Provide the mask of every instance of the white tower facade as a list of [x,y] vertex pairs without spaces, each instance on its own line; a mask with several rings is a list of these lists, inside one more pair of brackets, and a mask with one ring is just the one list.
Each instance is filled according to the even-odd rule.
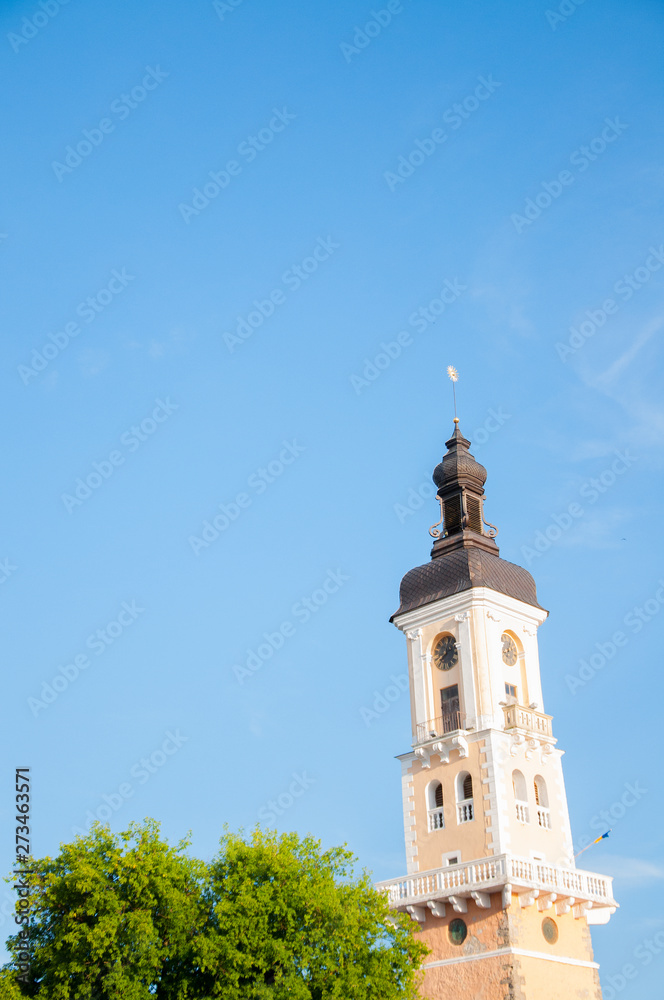
[[407,573],[401,584],[401,605],[391,620],[407,636],[413,749],[401,756],[407,876],[383,885],[394,908],[410,913],[432,951],[425,963],[424,997],[559,1000],[575,995],[601,1000],[597,966],[593,959],[588,924],[605,923],[616,909],[610,878],[576,869],[561,760],[549,715],[544,712],[536,632],[548,614],[538,603],[534,580],[526,570],[500,559],[493,527],[483,520],[485,469],[474,459],[457,423],[445,457],[433,473],[442,512],[430,562]]

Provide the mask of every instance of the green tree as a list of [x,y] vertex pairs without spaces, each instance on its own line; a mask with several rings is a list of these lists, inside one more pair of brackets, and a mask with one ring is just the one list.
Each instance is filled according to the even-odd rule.
[[[315,839],[255,830],[250,838],[226,832],[217,855],[209,865],[186,855],[187,841],[172,848],[160,837],[158,824],[149,820],[117,835],[98,825],[71,844],[62,845],[58,857],[31,861],[25,880],[29,886],[32,923],[30,932],[31,972],[29,985],[18,984],[10,964],[0,977],[0,1000],[36,995],[44,1000],[191,1000],[264,1000],[415,1000],[418,968],[427,949],[413,937],[410,919],[391,915],[384,896],[374,890],[367,874],[353,875],[353,857],[344,847],[323,851]],[[8,942],[15,955],[25,945],[16,936]]]
[[0,971],[0,1000],[21,1000],[25,995],[21,990],[17,982],[13,972],[6,968]]
[[213,917],[206,939],[205,965],[214,977],[209,983],[210,996],[223,996],[225,1000],[259,1000],[263,998],[302,1000],[403,1000],[416,997],[417,970],[427,948],[413,938],[409,917],[395,918],[388,910],[386,898],[374,889],[366,872],[358,880],[353,877],[353,855],[343,847],[321,852],[319,842],[309,837],[300,840],[296,834],[278,835],[256,829],[250,841],[230,833],[222,837],[220,853],[211,864],[209,891]]
[[[186,841],[171,849],[160,837],[158,824],[151,820],[115,835],[106,827],[96,825],[89,834],[61,847],[58,857],[31,861],[25,880],[30,888],[30,984],[23,995],[44,997],[48,1000],[101,1000],[107,998],[138,1000],[155,995],[155,984],[167,983],[167,990],[156,995],[171,998],[187,997],[186,984],[192,970],[193,942],[205,924],[202,894],[207,866],[184,855]],[[24,944],[15,936],[7,942],[14,956]]]

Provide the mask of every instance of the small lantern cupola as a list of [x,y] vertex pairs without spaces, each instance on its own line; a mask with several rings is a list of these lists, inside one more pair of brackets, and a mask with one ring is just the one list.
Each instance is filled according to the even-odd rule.
[[[432,552],[434,558],[444,550],[449,550],[454,544],[473,543],[492,547],[496,544],[490,542],[498,531],[484,520],[483,502],[484,498],[484,485],[487,475],[486,469],[476,461],[469,450],[471,442],[464,437],[455,418],[455,428],[452,437],[446,442],[447,452],[433,472],[433,481],[438,488],[437,494],[440,504],[441,520],[429,531],[436,540]],[[485,524],[493,530],[485,531]],[[437,529],[442,524],[442,530]]]

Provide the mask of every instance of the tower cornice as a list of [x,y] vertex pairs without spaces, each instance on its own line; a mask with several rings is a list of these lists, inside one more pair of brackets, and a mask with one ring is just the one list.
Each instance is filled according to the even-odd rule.
[[391,620],[398,629],[404,632],[434,623],[442,617],[470,611],[472,609],[480,609],[499,614],[517,615],[531,623],[535,629],[548,618],[548,611],[524,602],[486,587],[473,587],[406,612],[395,614]]

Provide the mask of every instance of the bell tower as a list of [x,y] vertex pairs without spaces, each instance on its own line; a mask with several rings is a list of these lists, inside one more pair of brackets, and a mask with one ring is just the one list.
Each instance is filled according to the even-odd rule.
[[534,579],[527,570],[500,558],[495,528],[483,519],[486,470],[475,460],[456,420],[442,460],[433,472],[441,518],[429,531],[435,539],[429,562],[408,572],[401,582],[399,607],[391,619],[407,638],[412,730],[411,750],[400,755],[407,868],[405,877],[380,884],[394,909],[410,914],[430,951],[424,963],[423,997],[466,1000],[569,1000],[576,997],[602,1000],[597,965],[594,961],[588,925],[606,923],[616,908],[610,878],[575,868],[560,750],[543,703],[536,631],[549,614],[538,603]]

